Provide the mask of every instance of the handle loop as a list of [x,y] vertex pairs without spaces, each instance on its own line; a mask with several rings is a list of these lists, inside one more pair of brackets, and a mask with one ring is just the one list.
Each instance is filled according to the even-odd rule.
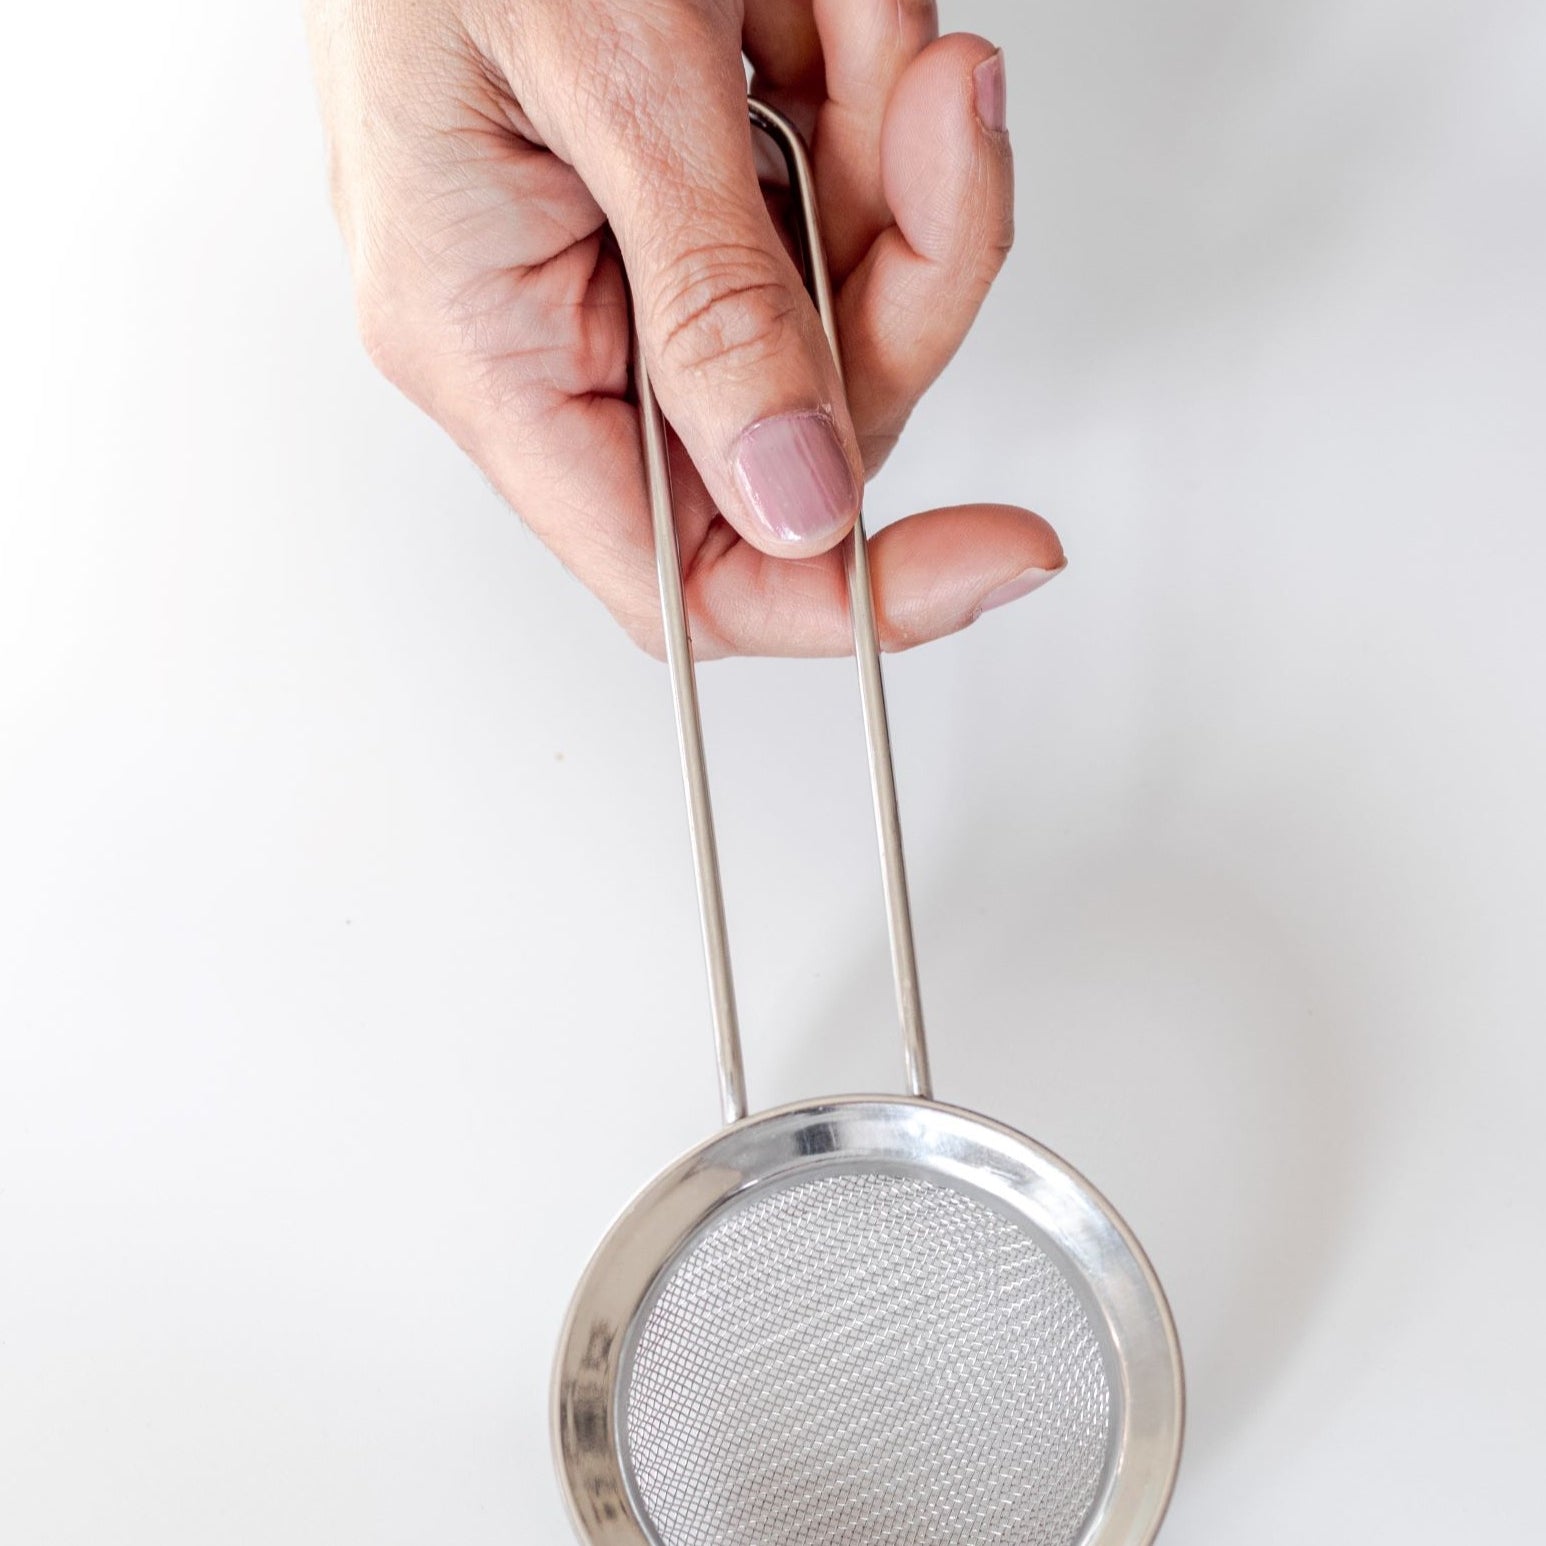
[[[665,424],[635,335],[634,370],[642,424],[643,449],[661,595],[666,648],[686,792],[704,948],[709,978],[722,1106],[727,1124],[744,1118],[748,1111],[744,1068],[690,634],[687,622],[671,490]],[[844,557],[896,995],[903,1034],[907,1083],[910,1094],[928,1100],[932,1093],[866,540],[862,514],[845,546]],[[807,150],[797,130],[783,115],[754,99],[747,102],[751,121],[774,142],[787,162],[807,285],[819,314],[841,377],[842,366],[830,278],[820,232],[814,180]]]

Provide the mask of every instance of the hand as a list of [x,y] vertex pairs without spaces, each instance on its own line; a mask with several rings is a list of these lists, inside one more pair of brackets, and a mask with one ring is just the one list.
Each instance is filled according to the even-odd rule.
[[[661,629],[636,408],[630,399],[627,270],[651,375],[674,434],[673,475],[688,603],[698,655],[845,653],[850,643],[839,543],[858,513],[861,485],[889,453],[914,405],[960,344],[1011,243],[1012,182],[1001,55],[976,36],[939,37],[932,0],[310,0],[312,34],[330,136],[334,197],[352,262],[362,335],[381,370],[455,436],[529,525],[646,649],[661,651]],[[913,516],[879,532],[870,551],[883,643],[897,649],[954,631],[1062,568],[1063,554],[1053,530],[1027,510],[970,504]],[[754,68],[753,89],[810,133],[847,373],[846,401],[816,315],[759,186],[742,51]]]

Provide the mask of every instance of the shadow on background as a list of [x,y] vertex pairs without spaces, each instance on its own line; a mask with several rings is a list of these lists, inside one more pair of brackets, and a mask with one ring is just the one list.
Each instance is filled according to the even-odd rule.
[[[1311,1320],[1323,1286],[1335,1276],[1361,1177],[1369,1165],[1367,1097],[1345,1052],[1359,1023],[1359,993],[1294,918],[1269,907],[1270,875],[1253,888],[1234,876],[1141,843],[1099,852],[1005,850],[979,828],[950,872],[929,878],[922,960],[938,1097],[990,1114],[1052,1147],[1110,1197],[1144,1242],[1172,1298],[1185,1347],[1192,1398],[1189,1455],[1204,1462],[1261,1404]],[[873,994],[877,962],[869,960],[838,988],[796,1060],[801,1084],[811,1093],[900,1088],[897,1034],[890,1004]]]
[[[1313,699],[1248,726],[1264,685],[1219,664],[1256,628],[1249,590],[1221,591],[1211,615],[1192,614],[1151,588],[1085,599],[1091,627],[1115,622],[1100,604],[1143,607],[1144,623],[1130,643],[1133,701],[1111,711],[1129,725],[1131,758],[1109,805],[1025,764],[1025,789],[982,767],[1018,759],[1033,738],[1016,733],[1006,758],[986,728],[1043,709],[1066,731],[1067,707],[984,656],[979,680],[951,682],[931,663],[926,691],[960,743],[948,802],[963,815],[945,865],[916,874],[923,976],[939,1097],[987,1111],[1052,1146],[1112,1198],[1149,1249],[1176,1306],[1192,1387],[1190,1458],[1205,1462],[1267,1402],[1339,1270],[1361,1192],[1377,1163],[1380,1093],[1363,1052],[1380,996],[1329,890],[1348,874],[1379,875],[1393,859],[1354,847],[1334,800],[1321,794],[1340,730],[1319,720]],[[1022,210],[1016,304],[997,296],[984,370],[1030,387],[961,397],[943,439],[1018,445],[1111,412],[1142,424],[1132,387],[1225,377],[1330,287],[1358,292],[1369,231],[1385,229],[1440,133],[1476,42],[1460,9],[1403,30],[1388,16],[1319,0],[1294,8],[1197,0],[1160,7],[1122,4],[993,8],[980,20],[1008,49]],[[876,949],[857,961],[778,1078],[783,1092],[899,1088],[896,1034]],[[1156,577],[1176,558],[1177,527],[1086,508],[1083,545],[1137,543]],[[1209,796],[1223,767],[1245,779],[1228,793],[1228,832],[1210,830]],[[1229,746],[1231,734],[1281,735],[1279,748]],[[1336,856],[1334,869],[1308,870],[1295,846]],[[1056,820],[1029,823],[1023,809],[1050,801]]]

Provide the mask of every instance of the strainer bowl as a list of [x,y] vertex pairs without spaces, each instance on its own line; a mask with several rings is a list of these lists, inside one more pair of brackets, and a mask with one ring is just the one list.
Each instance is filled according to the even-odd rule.
[[727,1128],[671,1167],[634,1201],[607,1236],[584,1275],[561,1340],[553,1396],[559,1470],[578,1532],[596,1546],[1148,1546],[1164,1518],[1184,1427],[1178,1339],[1161,1288],[1139,1245],[1113,1209],[1083,1178],[1043,1147],[986,1118],[927,1100],[851,1097],[775,1110]]

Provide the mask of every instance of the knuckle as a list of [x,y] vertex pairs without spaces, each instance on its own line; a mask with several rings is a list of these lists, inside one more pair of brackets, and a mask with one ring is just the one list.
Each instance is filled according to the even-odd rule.
[[665,662],[666,654],[663,626],[658,618],[631,613],[617,616],[617,620],[633,643],[644,653],[656,661]]
[[934,36],[938,35],[938,0],[895,0],[895,8],[898,30],[905,36],[918,33]]
[[325,148],[326,177],[329,203],[339,228],[347,241],[351,235],[352,213],[350,205],[350,180],[343,153],[335,136],[329,135]]
[[859,444],[867,479],[872,479],[883,467],[898,443],[916,400],[909,400],[899,404],[886,417],[885,422],[868,425],[859,432]]
[[961,271],[975,289],[985,291],[995,280],[1003,268],[1013,248],[1015,237],[1015,228],[1012,207],[986,213],[977,224],[969,245],[970,259],[961,265]]
[[1013,207],[1004,210],[998,219],[987,243],[995,272],[1002,267],[1013,249],[1016,234]]
[[671,261],[657,286],[651,316],[658,357],[668,371],[689,374],[710,366],[740,363],[751,365],[771,357],[799,335],[798,300],[771,254],[752,247],[694,246]]
[[362,288],[358,294],[356,308],[356,328],[362,345],[373,366],[390,382],[401,387],[407,378],[407,355],[401,329],[390,306],[371,288]]

